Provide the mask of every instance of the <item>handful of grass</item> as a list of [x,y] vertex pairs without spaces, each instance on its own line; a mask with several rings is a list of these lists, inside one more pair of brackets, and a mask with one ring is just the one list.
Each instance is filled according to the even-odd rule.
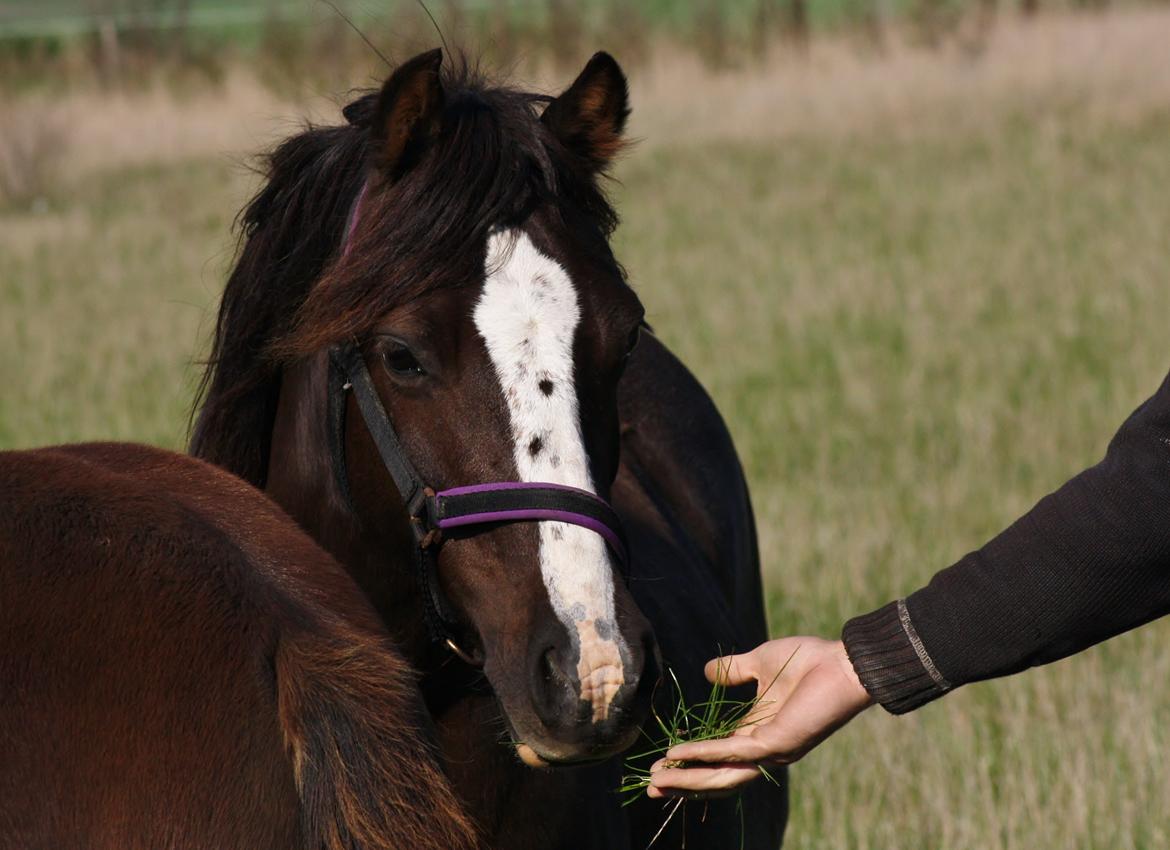
[[[650,784],[650,766],[676,744],[726,738],[737,730],[769,719],[770,715],[759,712],[768,703],[762,699],[791,661],[791,656],[767,687],[750,700],[738,700],[730,697],[722,676],[713,684],[706,700],[689,706],[685,702],[683,691],[673,671],[668,671],[676,696],[673,712],[669,718],[665,718],[654,708],[651,713],[661,734],[657,741],[644,733],[649,743],[649,748],[628,757],[624,764],[625,772],[617,792],[624,797],[623,806],[631,804],[643,796]],[[686,800],[681,797],[671,804],[665,821],[648,846],[653,845]],[[778,781],[764,766],[758,766],[762,777],[777,785]],[[742,799],[736,799],[741,823],[741,844],[743,831]],[[671,767],[685,767],[684,763],[667,763]]]

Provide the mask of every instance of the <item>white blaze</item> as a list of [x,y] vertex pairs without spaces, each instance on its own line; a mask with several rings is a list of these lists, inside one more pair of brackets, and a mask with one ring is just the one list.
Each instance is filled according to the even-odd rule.
[[[488,243],[485,286],[474,311],[475,326],[485,342],[510,412],[516,464],[521,481],[564,484],[595,493],[580,427],[573,371],[573,342],[580,315],[576,292],[566,271],[551,258],[541,253],[523,231],[515,230],[491,235]],[[581,685],[580,697],[592,705],[594,722],[605,719],[614,696],[624,682],[621,639],[615,619],[613,577],[604,540],[595,533],[575,525],[541,521],[539,528],[541,572],[553,609],[579,647],[577,671]]]

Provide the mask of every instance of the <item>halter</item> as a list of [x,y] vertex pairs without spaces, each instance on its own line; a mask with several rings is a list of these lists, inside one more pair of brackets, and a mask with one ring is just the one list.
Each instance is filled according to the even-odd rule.
[[[439,585],[436,566],[438,552],[444,540],[444,530],[459,529],[461,534],[479,534],[505,523],[528,521],[555,521],[584,527],[602,537],[624,569],[629,564],[622,522],[613,507],[592,492],[559,484],[510,481],[473,484],[437,491],[428,486],[408,458],[375,387],[364,358],[355,341],[333,347],[329,353],[329,437],[334,469],[343,498],[351,504],[345,453],[346,393],[352,391],[367,429],[403,501],[412,530],[414,571],[422,592],[426,622],[433,640],[446,646],[467,663],[478,664],[455,640],[460,627]],[[342,254],[348,254],[367,187],[363,185],[350,214]]]

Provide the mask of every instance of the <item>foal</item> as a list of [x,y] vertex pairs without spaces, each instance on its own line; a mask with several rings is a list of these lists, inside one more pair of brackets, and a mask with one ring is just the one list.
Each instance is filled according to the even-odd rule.
[[257,490],[208,464],[156,449],[123,444],[96,444],[0,454],[0,848],[212,848],[330,850],[479,847],[477,838],[438,767],[414,677],[349,575]]

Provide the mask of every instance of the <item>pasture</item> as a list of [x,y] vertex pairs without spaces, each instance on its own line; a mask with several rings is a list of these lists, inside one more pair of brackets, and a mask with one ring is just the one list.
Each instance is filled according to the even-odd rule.
[[[614,246],[658,331],[714,394],[735,436],[754,492],[773,632],[835,635],[844,619],[911,591],[1101,455],[1114,430],[1170,369],[1170,104],[1170,11],[1130,10],[1004,25],[981,56],[898,47],[882,56],[863,56],[847,43],[821,40],[801,63],[780,57],[752,69],[714,74],[683,58],[656,55],[633,73],[635,145],[617,171],[614,195],[624,219]],[[214,93],[75,94],[8,105],[3,128],[40,126],[62,149],[44,196],[0,210],[0,449],[90,439],[124,439],[180,448],[215,302],[234,250],[231,220],[256,183],[242,163],[309,113],[333,120],[328,99],[280,101],[243,75],[233,75]],[[788,848],[1144,848],[1170,845],[1170,623],[1162,621],[1065,662],[999,684],[970,686],[905,719],[870,711],[793,769]]]

